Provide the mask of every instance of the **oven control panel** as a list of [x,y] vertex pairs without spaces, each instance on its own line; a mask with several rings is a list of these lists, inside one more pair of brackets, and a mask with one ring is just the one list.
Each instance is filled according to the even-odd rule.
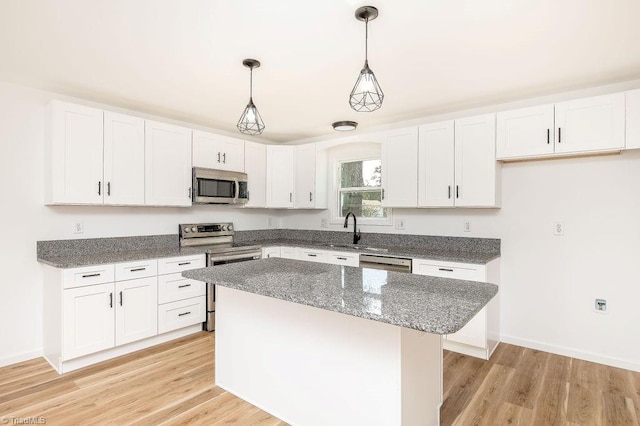
[[181,239],[188,238],[198,238],[216,236],[224,236],[233,235],[234,233],[233,223],[228,222],[226,223],[182,224],[179,225],[179,235]]

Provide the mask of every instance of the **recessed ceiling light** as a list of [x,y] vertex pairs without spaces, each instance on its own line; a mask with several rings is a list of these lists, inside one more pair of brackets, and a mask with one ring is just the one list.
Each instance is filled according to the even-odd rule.
[[340,131],[350,131],[355,130],[358,124],[357,122],[353,121],[339,121],[332,123],[333,130]]

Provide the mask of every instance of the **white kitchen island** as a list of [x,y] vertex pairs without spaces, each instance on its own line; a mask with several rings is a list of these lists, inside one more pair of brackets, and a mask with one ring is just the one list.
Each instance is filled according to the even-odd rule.
[[185,272],[186,277],[217,283],[215,354],[215,384],[292,425],[438,425],[442,395],[442,354],[441,335],[458,330],[497,293],[497,286],[447,279],[282,259],[265,259],[258,261],[220,266]]

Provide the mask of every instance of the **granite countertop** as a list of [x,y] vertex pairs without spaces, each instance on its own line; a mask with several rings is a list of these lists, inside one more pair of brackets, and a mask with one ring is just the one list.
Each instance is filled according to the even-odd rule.
[[491,284],[362,268],[341,266],[278,258],[270,258],[256,261],[222,265],[182,272],[182,276],[256,294],[336,312],[435,334],[450,334],[459,330],[497,294],[498,286]]
[[[427,259],[441,261],[475,264],[485,264],[499,257],[501,253],[444,250],[437,250],[425,247],[410,247],[377,245],[373,246],[362,244],[339,244],[315,243],[306,241],[282,239],[264,240],[257,242],[246,243],[247,245],[252,244],[259,244],[263,247],[276,246],[283,246],[309,248],[346,252],[363,253],[367,254],[397,256]],[[375,250],[368,250],[369,246]]]

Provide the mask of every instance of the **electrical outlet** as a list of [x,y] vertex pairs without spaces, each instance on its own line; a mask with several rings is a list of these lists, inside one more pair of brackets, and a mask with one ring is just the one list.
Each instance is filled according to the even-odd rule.
[[406,229],[405,228],[405,220],[403,219],[396,219],[395,222],[395,229],[402,230]]
[[272,217],[268,217],[267,221],[267,225],[268,227],[272,227],[273,225],[273,219]]
[[563,236],[564,234],[564,223],[560,222],[556,222],[554,226],[554,235],[557,236]]
[[471,225],[470,221],[466,220],[463,224],[463,231],[466,232],[471,232]]
[[320,225],[323,228],[328,228],[328,222],[327,218],[321,218]]
[[79,221],[80,222],[75,222],[73,226],[73,233],[76,234],[82,234],[84,231],[84,227],[83,222]]
[[595,312],[600,313],[607,313],[607,303],[606,299],[595,299],[594,310]]

